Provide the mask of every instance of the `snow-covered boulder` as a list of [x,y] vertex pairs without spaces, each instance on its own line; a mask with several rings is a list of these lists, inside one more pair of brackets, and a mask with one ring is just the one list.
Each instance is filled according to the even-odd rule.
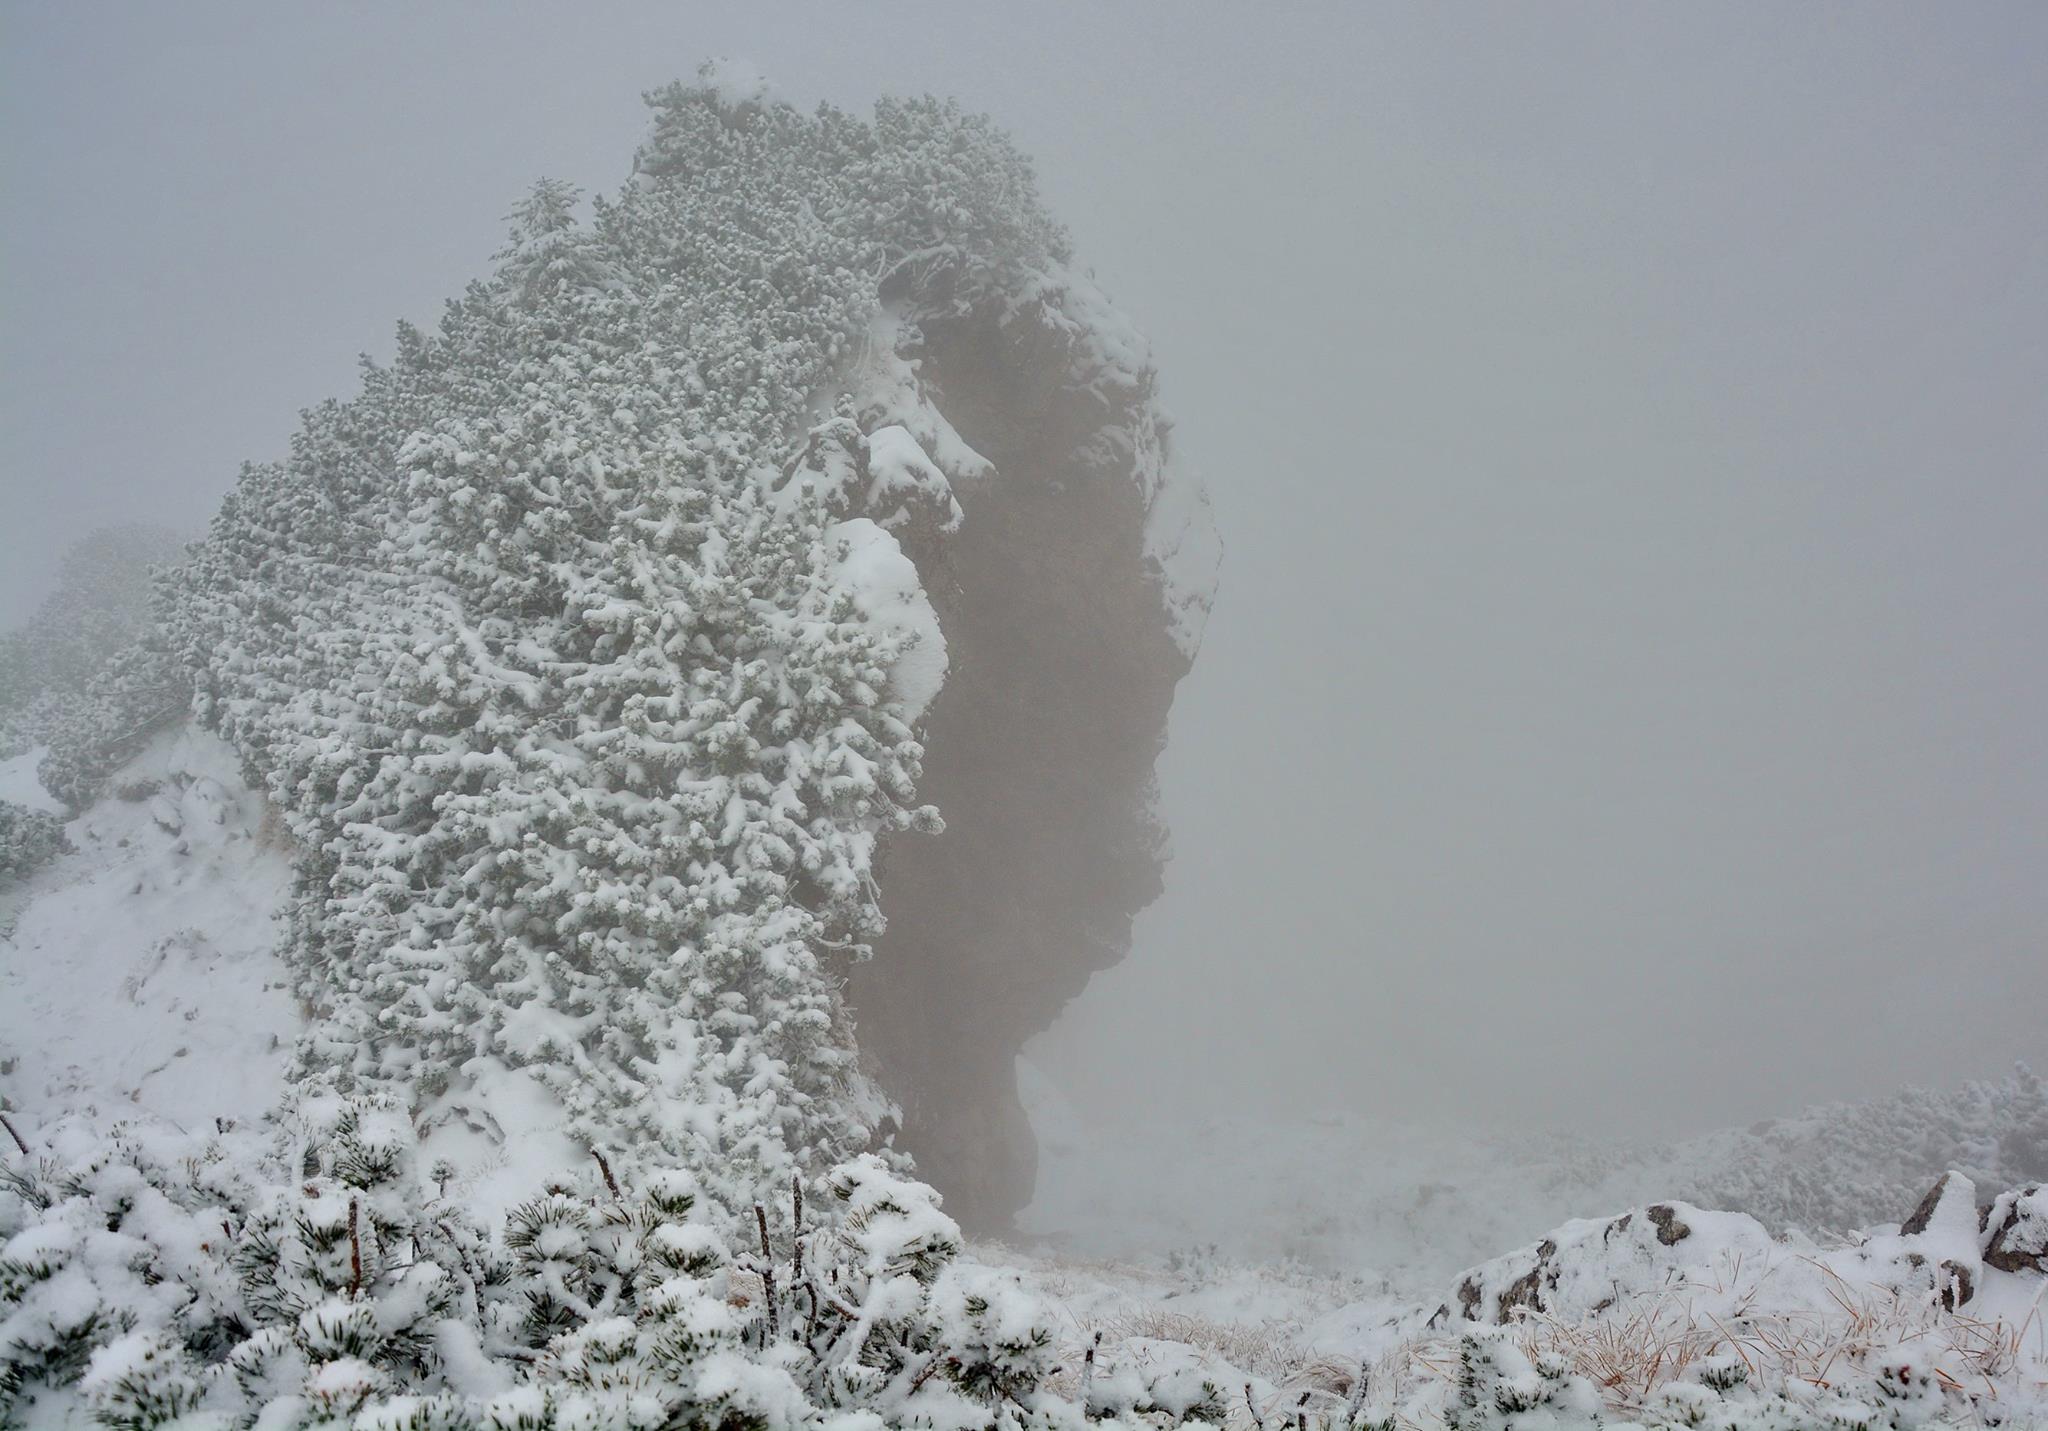
[[1866,1238],[1854,1254],[1866,1264],[1890,1257],[1917,1271],[1932,1266],[1935,1291],[1945,1307],[1954,1308],[1970,1300],[1981,1281],[1979,1222],[1973,1181],[1952,1170],[1941,1177],[1900,1227],[1896,1241],[1881,1234]]
[[1573,1220],[1534,1244],[1466,1271],[1437,1315],[1440,1321],[1454,1315],[1468,1321],[1502,1325],[1532,1312],[1576,1320],[1596,1316],[1613,1307],[1625,1295],[1686,1280],[1713,1277],[1721,1265],[1742,1260],[1756,1262],[1769,1257],[1777,1245],[1760,1223],[1743,1214],[1708,1211],[1682,1202],[1666,1202],[1631,1210],[1610,1218]]
[[1982,1258],[1986,1266],[2008,1273],[2048,1273],[2048,1190],[2038,1183],[2000,1194],[1983,1213]]
[[1459,1319],[1500,1326],[1534,1316],[1577,1322],[1627,1314],[1647,1297],[1682,1295],[1735,1317],[1767,1283],[1770,1303],[1823,1313],[1839,1308],[1843,1297],[1875,1296],[1952,1313],[1972,1304],[1986,1285],[1986,1266],[2008,1273],[2039,1273],[2048,1224],[2039,1187],[2003,1194],[1981,1215],[1970,1178],[1953,1171],[1944,1175],[1902,1224],[1870,1229],[1843,1246],[1823,1247],[1794,1232],[1775,1236],[1747,1214],[1710,1211],[1681,1202],[1656,1203],[1609,1218],[1568,1222],[1538,1242],[1468,1270],[1431,1320],[1440,1327]]

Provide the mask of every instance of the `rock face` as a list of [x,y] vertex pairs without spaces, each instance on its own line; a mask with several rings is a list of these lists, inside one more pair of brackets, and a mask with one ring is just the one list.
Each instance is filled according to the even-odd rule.
[[923,795],[944,813],[945,833],[895,841],[880,870],[887,929],[873,960],[852,970],[848,987],[862,1049],[903,1111],[902,1142],[970,1230],[1000,1230],[1031,1195],[1037,1149],[1015,1086],[1015,1056],[1095,974],[1126,955],[1133,916],[1159,894],[1164,842],[1153,814],[1153,773],[1176,683],[1189,670],[1218,555],[1200,490],[1171,480],[1144,347],[1092,290],[1077,281],[1022,301],[960,313],[926,295],[915,312],[919,379],[955,430],[994,466],[983,478],[954,484],[964,519],[952,533],[900,531],[943,626],[952,671],[926,718]]

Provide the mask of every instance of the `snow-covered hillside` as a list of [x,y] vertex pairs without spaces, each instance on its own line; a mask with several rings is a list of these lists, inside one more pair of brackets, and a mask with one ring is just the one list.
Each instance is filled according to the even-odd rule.
[[1288,1119],[1218,1115],[1189,1124],[1072,1107],[1045,1076],[1025,1064],[1020,1072],[1043,1149],[1037,1198],[1020,1219],[1021,1230],[1044,1245],[1081,1255],[1222,1256],[1301,1267],[1316,1274],[1364,1277],[1419,1299],[1461,1269],[1575,1217],[1674,1198],[1754,1215],[1769,1229],[1835,1235],[1903,1216],[1928,1185],[1950,1168],[1962,1169],[1988,1191],[2040,1180],[2048,1173],[2048,1094],[2030,1071],[1949,1091],[1902,1090],[1853,1105],[1823,1105],[1749,1128],[1724,1130],[1666,1145],[1634,1145],[1539,1129],[1506,1135],[1331,1111]]
[[[1509,1426],[1684,1426],[1719,1407],[1745,1428],[1844,1424],[1880,1405],[1906,1425],[2028,1425],[2048,1376],[2042,1275],[1985,1251],[1995,1230],[2021,1258],[2048,1253],[2048,1203],[2008,1201],[1980,1228],[1966,1180],[1944,1186],[1909,1234],[1887,1226],[1845,1242],[1781,1236],[1741,1215],[1648,1200],[1657,1177],[1704,1177],[1733,1134],[1703,1138],[1646,1169],[1644,1152],[1546,1138],[1475,1140],[1369,1120],[1323,1117],[1293,1126],[1229,1122],[1147,1147],[1133,1132],[1092,1129],[1028,1068],[1024,1077],[1050,1163],[1029,1220],[1048,1236],[1034,1248],[973,1247],[959,1266],[1017,1289],[1050,1337],[1051,1385],[1108,1415],[1177,1406],[1248,1427],[1305,1414],[1310,1425]],[[35,877],[19,919],[3,986],[11,1105],[41,1152],[98,1157],[85,1115],[127,1114],[203,1132],[213,1117],[254,1117],[276,1101],[296,1020],[272,946],[289,854],[218,740],[187,728],[161,736],[115,778],[117,791],[68,828],[78,849]],[[479,1168],[444,1188],[468,1214],[500,1218],[577,1149],[540,1124],[470,1148],[437,1134],[420,1156],[480,1154]],[[1459,1406],[1470,1385],[1530,1402],[1523,1419],[1475,1420]],[[88,1424],[86,1401],[44,1395],[30,1424]],[[1133,1174],[1146,1158],[1179,1157],[1174,1177],[1145,1182]]]
[[2048,1193],[2000,1199],[1982,1228],[1966,1178],[1940,1182],[1913,1219],[1838,1241],[1772,1235],[1753,1219],[1672,1202],[1625,1208],[1603,1218],[1568,1220],[1527,1245],[1454,1276],[1420,1300],[1359,1278],[1217,1258],[1205,1250],[1137,1262],[1020,1254],[1034,1285],[1056,1300],[1070,1344],[1132,1381],[1178,1376],[1206,1381],[1222,1396],[1221,1418],[1232,1425],[1528,1431],[1595,1426],[1787,1431],[2048,1424],[2048,1343],[2041,1264],[2001,1254],[1998,1228],[2010,1225],[2004,1244],[2048,1247]]
[[[300,1021],[286,971],[276,956],[277,922],[290,876],[292,850],[262,796],[246,787],[233,754],[219,738],[185,725],[157,736],[120,774],[117,790],[66,826],[74,849],[0,897],[14,902],[12,929],[0,941],[0,1087],[19,1122],[33,1126],[73,1112],[105,1120],[142,1112],[194,1130],[262,1116],[277,1104]],[[0,787],[29,794],[39,751],[0,764]]]

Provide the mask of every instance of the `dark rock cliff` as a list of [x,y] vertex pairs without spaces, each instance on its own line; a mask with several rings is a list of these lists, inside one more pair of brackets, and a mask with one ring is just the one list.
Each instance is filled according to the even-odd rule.
[[1099,972],[1128,953],[1132,918],[1159,894],[1165,847],[1154,814],[1154,773],[1176,684],[1188,670],[1217,554],[1200,491],[1173,490],[1147,362],[1106,360],[1069,289],[1020,305],[920,319],[920,378],[957,432],[993,463],[995,474],[955,487],[965,519],[951,535],[902,533],[945,632],[951,675],[926,716],[923,794],[946,818],[942,836],[901,838],[886,853],[881,874],[888,933],[848,983],[862,1048],[903,1110],[902,1142],[970,1229],[1000,1230],[1031,1197],[1037,1149],[1015,1085],[1015,1056]]

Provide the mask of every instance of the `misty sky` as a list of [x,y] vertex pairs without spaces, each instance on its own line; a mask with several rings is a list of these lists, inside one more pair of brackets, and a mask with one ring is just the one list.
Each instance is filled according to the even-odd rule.
[[1161,766],[1177,857],[1128,963],[1100,980],[1040,1053],[1082,1099],[1166,1110],[1207,1098],[1678,1132],[1916,1079],[1954,1080],[2048,1049],[2048,6],[1049,6],[8,4],[0,30],[1,622],[30,610],[68,540],[105,521],[145,517],[198,529],[244,459],[280,455],[299,408],[352,386],[357,352],[388,353],[395,318],[428,321],[501,243],[501,214],[538,174],[614,188],[644,123],[638,94],[718,53],[748,57],[799,102],[938,89],[994,114],[1039,158],[1044,190],[1103,283],[1153,336],[1183,458],[1209,479],[1228,551],[1224,590]]

